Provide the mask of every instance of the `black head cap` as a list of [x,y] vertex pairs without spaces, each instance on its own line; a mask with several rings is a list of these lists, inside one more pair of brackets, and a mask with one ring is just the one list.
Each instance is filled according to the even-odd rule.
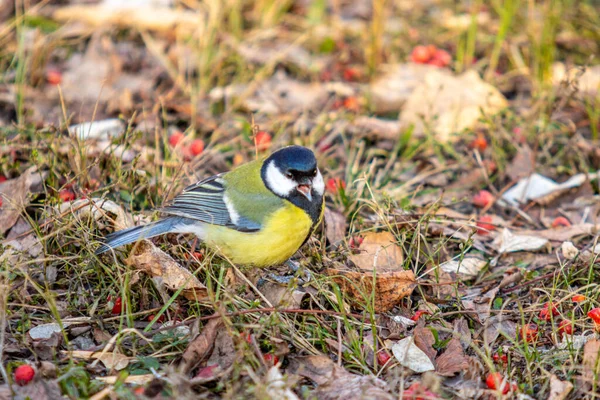
[[290,172],[296,175],[297,173],[302,174],[312,174],[316,171],[317,165],[317,161],[313,152],[305,147],[295,145],[286,147],[285,147],[273,153],[265,160],[265,164],[274,161],[279,170],[283,172],[283,173]]

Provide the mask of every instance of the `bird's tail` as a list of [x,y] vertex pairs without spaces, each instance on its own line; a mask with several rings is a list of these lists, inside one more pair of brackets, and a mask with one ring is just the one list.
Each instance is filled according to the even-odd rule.
[[96,250],[95,255],[101,254],[111,249],[144,239],[148,239],[156,236],[175,231],[175,227],[179,225],[184,224],[186,219],[181,217],[169,217],[148,224],[117,231],[106,236],[104,244]]

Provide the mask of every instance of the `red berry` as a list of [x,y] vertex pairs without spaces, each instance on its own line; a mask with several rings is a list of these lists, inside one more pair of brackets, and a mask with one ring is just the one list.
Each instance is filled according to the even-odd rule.
[[535,324],[531,323],[526,325],[521,328],[520,335],[523,340],[528,343],[532,343],[536,341],[538,336],[538,326]]
[[579,294],[572,296],[572,301],[576,303],[582,302],[586,300],[586,296]]
[[62,202],[66,202],[75,200],[76,198],[75,193],[71,190],[66,188],[59,191],[58,195]]
[[123,308],[122,301],[121,297],[117,297],[115,300],[112,310],[112,314],[115,315],[119,315],[123,312]]
[[558,216],[560,217],[555,218],[552,223],[552,228],[556,228],[561,226],[564,227],[569,227],[572,225],[571,224],[568,219],[562,216]]
[[442,67],[445,67],[451,64],[452,58],[450,54],[446,51],[445,50],[437,49],[434,53],[430,62],[430,64]]
[[488,146],[488,143],[486,139],[482,134],[478,134],[478,136],[469,144],[469,148],[474,149],[476,149],[482,152],[486,150]]
[[484,190],[480,190],[474,197],[473,195],[472,203],[477,207],[484,208],[493,203],[494,199],[494,198],[493,194],[488,191]]
[[597,324],[600,324],[600,308],[594,308],[588,312],[587,315],[589,317]]
[[564,320],[559,323],[558,330],[559,335],[564,335],[564,334],[568,335],[572,335],[573,333],[573,325],[571,321],[569,320]]
[[4,197],[0,196],[0,207],[2,207],[3,203],[3,198]]
[[352,67],[348,67],[343,70],[343,79],[346,81],[355,81],[360,78],[360,73],[357,69]]
[[431,57],[430,52],[427,47],[420,45],[415,47],[412,51],[410,56],[410,60],[415,63],[426,64],[424,63],[430,62],[429,61]]
[[438,395],[430,391],[419,382],[413,382],[410,387],[403,392],[400,398],[408,400],[425,400],[438,399],[439,397]]
[[517,127],[513,128],[513,134],[515,135],[515,139],[517,143],[522,144],[526,143],[527,139],[523,132],[523,129],[520,127]]
[[0,183],[2,183],[6,181],[7,179],[8,178],[3,175],[0,175]]
[[172,134],[171,135],[168,140],[170,145],[173,147],[175,147],[183,140],[185,136],[182,132],[178,131],[177,131]]
[[263,358],[267,365],[271,366],[279,363],[279,358],[272,354],[268,353],[263,355]]
[[340,178],[329,178],[326,184],[326,187],[328,191],[334,194],[338,193],[340,189],[345,189],[346,185],[345,181]]
[[477,233],[481,235],[485,235],[489,233],[491,231],[495,230],[495,225],[491,224],[492,220],[492,216],[481,216],[476,225],[478,229],[477,228]]
[[377,361],[380,366],[382,366],[386,365],[391,358],[391,357],[388,351],[384,350],[382,350],[377,353]]
[[54,85],[59,85],[62,81],[62,74],[59,70],[55,69],[48,69],[46,72],[46,80],[49,84]]
[[358,249],[364,240],[365,239],[359,236],[354,236],[350,238],[349,243],[349,247],[352,249]]
[[205,145],[202,139],[195,139],[190,145],[190,151],[192,155],[196,156],[200,155],[203,152]]
[[[152,314],[147,317],[148,322],[153,322],[156,317],[156,315]],[[161,314],[159,318],[158,317],[157,322],[162,323],[165,321],[165,317],[164,314]]]
[[423,314],[431,315],[430,314],[428,311],[418,310],[420,311],[416,311],[415,315],[410,318],[413,321],[418,321]]
[[498,363],[502,362],[503,364],[507,364],[508,360],[508,358],[506,354],[504,354],[500,355],[499,353],[495,353],[492,357],[494,362]]
[[28,384],[33,378],[35,374],[34,370],[31,366],[27,364],[23,364],[16,368],[14,372],[14,379],[16,383],[20,386],[24,386]]
[[550,321],[552,316],[556,316],[560,313],[559,312],[556,306],[551,303],[546,303],[540,312],[539,317],[539,319],[547,321]]
[[264,131],[260,131],[256,134],[255,138],[255,142],[257,147],[260,151],[268,149],[271,145],[272,138],[270,134],[268,132]]
[[360,111],[360,104],[356,96],[351,96],[349,97],[348,97],[343,100],[343,104],[344,108],[350,111],[354,111],[355,112]]
[[503,394],[507,394],[510,389],[510,385],[504,380],[503,375],[499,372],[495,372],[493,373],[489,373],[486,377],[486,384],[489,389],[494,390],[500,390]]

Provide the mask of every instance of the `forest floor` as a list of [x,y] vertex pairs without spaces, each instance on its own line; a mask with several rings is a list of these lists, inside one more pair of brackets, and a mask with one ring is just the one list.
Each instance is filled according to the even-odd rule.
[[[600,397],[600,293],[599,276],[600,64],[600,6],[593,0],[399,1],[213,0],[152,0],[88,2],[67,0],[0,2],[0,398],[65,398],[396,399],[591,399]],[[93,254],[108,232],[158,218],[158,209],[189,183],[235,167],[291,143],[313,148],[327,184],[325,223],[293,258],[302,266],[287,286],[273,281],[270,275],[290,273],[286,267],[262,269],[233,265],[187,235],[167,235],[99,257]]]

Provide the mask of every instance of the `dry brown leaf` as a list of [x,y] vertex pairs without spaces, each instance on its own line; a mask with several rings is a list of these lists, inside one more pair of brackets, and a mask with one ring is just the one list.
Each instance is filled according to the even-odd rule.
[[260,286],[259,290],[267,299],[272,305],[276,307],[280,306],[281,307],[298,308],[307,294],[307,292],[301,288],[292,289],[287,286],[272,282],[267,282]]
[[425,328],[421,322],[413,331],[413,336],[415,345],[425,353],[429,358],[432,362],[436,359],[437,351],[433,347],[435,340],[434,336],[430,329]]
[[288,372],[310,379],[317,385],[314,395],[317,398],[323,400],[342,400],[351,399],[380,400],[391,400],[395,398],[387,392],[387,384],[383,381],[373,376],[366,375],[366,376],[353,374],[340,367],[327,357],[318,355],[319,356],[296,357],[291,359]]
[[561,381],[556,375],[552,374],[550,378],[550,392],[547,400],[565,400],[573,388],[573,384],[568,381]]
[[581,365],[582,375],[579,379],[581,383],[581,389],[584,390],[591,388],[594,382],[596,382],[600,372],[600,364],[598,361],[600,354],[600,340],[596,339],[591,339],[585,343],[584,347],[582,364]]
[[579,97],[590,96],[595,99],[600,90],[600,66],[594,66],[585,68],[577,66],[567,68],[564,63],[557,62],[552,65],[552,80],[555,86],[566,80],[573,81],[577,81],[578,93],[577,93]]
[[366,234],[358,250],[359,254],[353,254],[349,257],[356,266],[364,270],[401,269],[404,257],[403,252],[401,247],[397,245],[395,237],[389,232],[383,232],[375,233],[371,232]]
[[221,370],[225,370],[232,366],[239,356],[232,338],[227,330],[219,329],[215,341],[214,348],[209,358],[206,363],[206,365],[218,365]]
[[[382,312],[388,311],[400,302],[402,298],[410,295],[416,286],[415,274],[411,270],[389,271],[377,272],[374,278],[373,272],[344,270],[338,269],[329,269],[325,272],[332,277],[333,281],[337,283],[343,291],[351,296],[357,304],[361,304],[373,291],[375,295],[375,312]],[[373,280],[375,280],[375,285],[373,288]]]
[[600,228],[600,226],[590,223],[582,223],[566,227],[560,227],[542,230],[527,230],[519,231],[519,234],[526,235],[531,235],[547,239],[553,241],[559,241],[561,242],[568,241],[576,236],[587,235],[594,235]]
[[338,211],[326,207],[324,213],[326,233],[326,237],[331,245],[336,245],[340,243],[344,238],[346,233],[347,225],[346,219],[344,215]]
[[467,369],[469,365],[469,360],[465,355],[459,339],[453,337],[448,344],[445,351],[435,360],[436,370],[437,373],[443,376],[452,376],[459,372]]
[[24,386],[13,385],[12,387],[14,391],[14,396],[10,396],[11,399],[24,399],[47,400],[65,399],[61,392],[60,386],[56,380],[46,380],[33,378],[35,380]]
[[507,175],[514,181],[517,181],[530,175],[535,171],[535,158],[533,153],[531,149],[528,145],[524,145],[518,149],[517,153],[510,164],[507,166],[506,171]]
[[403,129],[414,125],[414,134],[418,136],[425,135],[430,128],[438,140],[445,141],[449,140],[452,134],[475,126],[482,115],[496,113],[505,108],[508,104],[505,98],[496,88],[485,82],[480,78],[476,71],[470,70],[459,76],[454,77],[443,71],[433,70],[426,75],[423,82],[415,88],[406,103],[399,120]]
[[482,324],[489,318],[492,303],[499,289],[497,287],[490,290],[483,295],[479,295],[482,289],[472,289],[462,301],[462,303],[466,310],[471,311],[475,311],[475,313],[471,315]]
[[413,336],[409,336],[395,343],[391,346],[391,350],[394,356],[401,365],[417,373],[421,373],[435,370],[435,366],[429,356],[417,346],[416,347],[415,341]]
[[21,213],[29,203],[29,195],[34,187],[39,185],[43,180],[43,176],[37,172],[37,167],[33,166],[28,169],[17,178],[0,183],[0,197],[2,200],[2,207],[0,207],[0,237],[17,222]]
[[166,253],[155,246],[149,241],[143,240],[136,244],[126,262],[135,268],[145,271],[154,277],[160,277],[167,288],[174,291],[184,287],[182,293],[187,299],[192,300],[205,299],[208,294],[205,286],[191,273],[186,269],[181,266]]
[[[374,111],[378,113],[398,112],[410,97],[417,86],[423,82],[427,74],[438,69],[437,67],[425,64],[406,63],[402,64],[385,65],[380,68],[383,70],[383,75],[372,82],[369,89],[369,93]],[[442,71],[450,76],[447,70]]]
[[461,317],[454,320],[453,325],[455,337],[458,337],[460,342],[464,350],[468,348],[472,341],[472,336],[471,331],[469,328],[468,323],[464,317]]
[[391,139],[396,140],[399,136],[401,131],[399,122],[396,120],[385,120],[372,117],[360,116],[353,121],[352,127],[357,135],[363,135],[371,138],[375,137],[379,139]]
[[209,357],[213,351],[217,335],[220,329],[223,325],[221,318],[216,318],[208,321],[208,322],[204,327],[201,333],[189,343],[182,357],[184,365],[184,368],[187,372]]
[[399,303],[401,299],[411,294],[416,284],[414,273],[409,270],[402,270],[403,254],[401,247],[396,244],[394,236],[388,232],[366,234],[359,248],[360,253],[351,255],[350,258],[359,270],[331,268],[325,271],[340,287],[346,293],[350,295],[359,305],[374,292],[375,298],[375,312],[381,312],[388,311]]

